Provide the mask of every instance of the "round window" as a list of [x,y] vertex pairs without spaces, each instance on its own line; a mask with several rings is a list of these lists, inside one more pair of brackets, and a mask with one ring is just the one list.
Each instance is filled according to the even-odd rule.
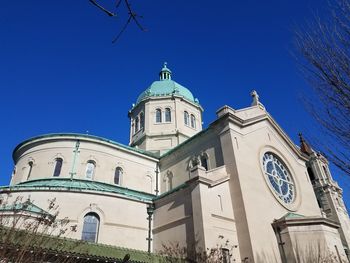
[[280,200],[286,204],[291,204],[295,199],[295,185],[292,177],[289,171],[285,165],[278,156],[277,157],[274,153],[268,152],[263,155],[262,163],[264,172],[270,187]]

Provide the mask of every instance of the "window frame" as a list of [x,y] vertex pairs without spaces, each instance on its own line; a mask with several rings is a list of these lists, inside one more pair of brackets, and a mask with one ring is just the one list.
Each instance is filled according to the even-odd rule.
[[158,125],[158,123],[162,123],[162,110],[159,108],[157,108],[155,112],[155,121]]
[[168,108],[165,108],[164,115],[164,121],[168,123],[170,123],[172,120],[171,108],[170,107],[166,107]]
[[138,115],[135,119],[135,133],[137,133],[140,129],[140,125],[139,118]]
[[190,123],[192,128],[196,129],[196,118],[193,113],[192,115],[191,113],[190,118]]
[[[124,170],[121,166],[117,166],[114,170],[113,184],[114,183],[116,185],[121,186],[122,179],[124,174]],[[118,178],[118,183],[116,183],[116,179],[117,171],[119,171]]]
[[25,180],[29,180],[31,176],[34,164],[34,162],[33,161],[29,161],[28,164],[29,170],[27,174],[27,179]]
[[[98,241],[99,232],[100,228],[100,224],[101,220],[99,215],[97,213],[93,212],[90,212],[86,214],[85,215],[83,218],[83,224],[81,236],[81,240],[88,242],[97,243]],[[84,228],[88,227],[86,225],[91,223],[86,222],[86,219],[88,216],[91,217],[93,216],[97,221],[96,225],[95,232],[84,231]],[[84,238],[84,232],[86,235],[86,233],[91,235],[91,233],[94,233],[94,241],[93,241],[90,239]]]
[[185,126],[190,126],[190,125],[189,121],[190,122],[189,116],[190,116],[188,112],[186,111],[184,111],[184,122]]
[[141,111],[139,115],[140,125],[139,126],[140,130],[143,130],[144,128],[145,122],[144,113],[142,112]]
[[[94,178],[95,173],[96,169],[96,162],[92,160],[88,160],[90,161],[87,161],[86,165],[85,174],[85,179],[89,180],[93,180]],[[91,164],[93,165],[92,175],[91,173],[91,178],[87,177],[88,169],[88,165]]]
[[[207,153],[202,153],[200,156],[200,164],[207,172],[209,169],[209,157]],[[203,160],[205,160],[205,165],[203,165]]]
[[60,157],[56,158],[55,159],[55,164],[54,168],[53,177],[59,177],[61,175],[63,163],[63,159]]

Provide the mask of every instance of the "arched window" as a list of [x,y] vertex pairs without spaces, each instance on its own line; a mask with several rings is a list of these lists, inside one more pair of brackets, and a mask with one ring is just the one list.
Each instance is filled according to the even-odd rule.
[[29,161],[28,164],[28,168],[29,168],[27,176],[27,181],[30,177],[32,172],[33,165],[33,161]]
[[171,122],[171,109],[170,108],[166,108],[165,111],[165,122]]
[[142,111],[140,114],[140,129],[144,129],[144,114]]
[[56,177],[60,176],[63,162],[63,159],[61,158],[56,158],[55,161],[55,166],[53,176]]
[[205,154],[202,154],[200,158],[201,164],[202,167],[205,168],[206,171],[208,171],[208,158],[207,154],[203,153]]
[[221,249],[222,257],[222,263],[229,263],[231,262],[231,258],[229,249],[225,248],[223,248]]
[[162,113],[161,109],[156,109],[156,123],[161,123],[162,121]]
[[117,167],[115,170],[114,179],[114,184],[120,185],[123,174],[123,169],[121,167]]
[[184,121],[185,125],[189,125],[189,115],[187,111],[185,111],[184,114]]
[[96,165],[95,167],[95,162],[93,161],[88,161],[86,167],[85,178],[91,180],[92,180],[94,175],[95,169]]
[[196,128],[196,119],[194,115],[192,113],[191,116],[191,126],[192,128]]
[[85,215],[83,224],[82,239],[84,241],[93,242],[97,242],[98,238],[99,227],[100,219],[98,215],[94,213],[89,213]]
[[139,119],[137,116],[135,119],[135,134],[138,130],[139,132]]

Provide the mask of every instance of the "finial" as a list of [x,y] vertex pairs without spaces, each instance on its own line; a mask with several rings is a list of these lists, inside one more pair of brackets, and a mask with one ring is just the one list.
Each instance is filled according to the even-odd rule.
[[304,142],[305,141],[301,132],[298,133],[298,134],[300,141],[300,142]]
[[312,148],[310,146],[305,140],[301,132],[298,133],[298,134],[300,141],[300,150],[304,153],[308,155],[311,155],[313,152]]
[[167,62],[164,62],[163,67],[166,68],[167,68]]

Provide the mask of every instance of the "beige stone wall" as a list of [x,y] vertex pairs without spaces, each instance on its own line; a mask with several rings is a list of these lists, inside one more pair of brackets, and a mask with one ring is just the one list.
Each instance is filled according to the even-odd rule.
[[29,160],[34,163],[29,180],[48,178],[52,178],[55,164],[55,158],[63,158],[62,170],[59,177],[70,177],[74,160],[74,153],[76,141],[80,140],[79,152],[76,158],[75,171],[74,178],[81,179],[85,179],[86,165],[88,161],[93,161],[96,165],[94,175],[92,180],[112,184],[114,183],[114,175],[116,167],[122,167],[123,173],[120,184],[121,186],[137,190],[154,194],[156,185],[156,178],[155,173],[157,160],[131,151],[128,151],[120,147],[93,139],[65,136],[67,137],[53,137],[36,140],[28,143],[19,150],[16,155],[16,173],[11,180],[11,184],[16,184],[27,180],[29,169]]
[[145,203],[123,198],[122,196],[103,194],[96,192],[86,192],[80,191],[76,192],[72,191],[12,191],[11,197],[9,203],[18,196],[22,196],[24,200],[29,197],[34,204],[45,210],[48,208],[48,200],[55,198],[55,204],[59,206],[59,219],[67,217],[70,221],[69,226],[77,225],[77,232],[69,232],[68,237],[77,239],[81,239],[84,216],[90,212],[96,213],[100,218],[100,224],[98,238],[99,243],[142,250],[147,251],[148,222],[147,217],[147,204]]
[[[222,136],[222,145],[223,151],[234,156],[224,155],[226,164],[232,179],[231,192],[233,199],[237,198],[235,213],[238,223],[237,227],[242,231],[238,232],[241,250],[241,255],[242,259],[247,258],[251,260],[259,254],[263,254],[269,257],[273,257],[278,254],[278,245],[271,224],[274,220],[280,218],[290,211],[305,215],[322,216],[306,172],[305,160],[298,155],[296,147],[285,137],[282,131],[268,120],[268,116],[262,109],[248,109],[245,115],[241,110],[237,116],[243,117],[246,123],[253,122],[251,125],[238,125],[233,122],[229,124],[227,128],[230,132]],[[269,186],[262,168],[262,157],[265,152],[272,152],[281,158],[293,176],[297,188],[296,195],[296,199],[292,205],[284,205],[274,194]],[[256,121],[260,117],[262,121]]]
[[155,208],[153,224],[153,251],[164,251],[163,245],[170,247],[179,243],[179,248],[190,248],[195,244],[194,234],[194,230],[192,214],[191,191],[190,187],[165,197],[159,200],[155,201]]
[[[238,245],[236,226],[231,203],[230,202],[231,198],[227,181],[212,186],[194,181],[190,185],[155,202],[156,206],[154,217],[154,226],[153,230],[154,238],[154,251],[164,250],[163,244],[170,247],[174,244],[179,244],[179,248],[185,248],[189,251],[194,252],[194,243],[198,253],[205,250],[226,248],[230,250],[232,261],[240,262],[240,257]],[[208,177],[203,170],[202,172],[204,177]]]
[[167,186],[167,179],[169,172],[173,174],[173,181],[172,185],[175,187],[184,183],[190,178],[191,160],[194,157],[199,157],[201,154],[206,153],[208,157],[208,165],[209,171],[223,165],[223,158],[221,149],[221,145],[217,135],[212,131],[207,131],[190,141],[183,145],[181,148],[177,149],[164,157],[160,161],[160,188],[161,192],[166,192],[164,191],[171,190]]
[[[190,102],[180,97],[174,96],[166,96],[162,97],[156,97],[148,99],[142,102],[130,111],[131,127],[135,121],[135,118],[140,115],[140,111],[145,113],[145,128],[135,133],[131,132],[131,137],[130,141],[131,145],[136,145],[140,148],[155,152],[160,152],[162,153],[174,147],[195,134],[202,130],[202,110],[198,105]],[[195,116],[195,126],[193,129],[190,124],[185,126],[184,119],[184,112],[186,111]],[[156,109],[161,109],[162,113],[162,123],[156,123]],[[165,122],[165,109],[167,108],[171,109],[171,122]]]
[[318,258],[323,262],[348,262],[347,258],[342,245],[337,229],[333,227],[323,224],[301,224],[284,227],[280,234],[283,243],[283,248],[286,260],[289,262],[305,263],[314,261]]

